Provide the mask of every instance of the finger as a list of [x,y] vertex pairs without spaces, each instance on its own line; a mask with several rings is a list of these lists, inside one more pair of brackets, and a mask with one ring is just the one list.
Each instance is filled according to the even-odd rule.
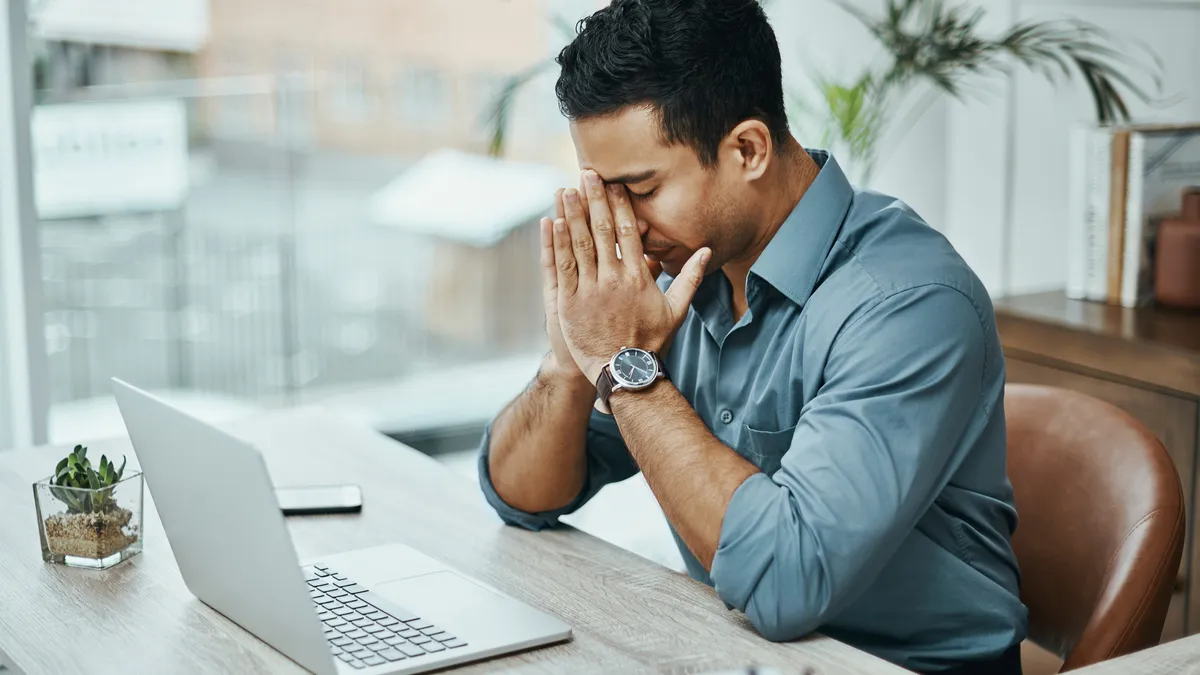
[[559,188],[555,194],[555,219],[565,219],[565,214],[563,196],[565,188]]
[[617,236],[617,242],[621,248],[622,260],[628,271],[637,273],[644,269],[643,264],[644,257],[640,234],[635,215],[626,188],[622,185],[608,185],[609,202],[612,206],[613,215]]
[[661,262],[652,259],[648,256],[643,256],[646,263],[651,279],[656,280],[658,279],[662,272],[662,266]]
[[587,203],[590,208],[590,223],[596,249],[599,274],[610,273],[619,269],[620,262],[616,254],[616,241],[614,235],[614,221],[603,183],[597,173],[589,170],[585,172]]
[[572,237],[566,221],[562,219],[556,219],[553,224],[553,243],[556,273],[556,280],[560,295],[570,296],[574,294],[578,286],[578,267],[572,246]]
[[589,228],[578,190],[569,187],[564,194],[564,203],[566,214],[566,223],[577,269],[578,278],[582,281],[594,280],[596,275],[596,263],[595,242]]
[[552,295],[556,298],[558,281],[555,260],[553,232],[553,221],[549,218],[541,218],[540,223],[541,253],[540,258],[543,280],[543,289],[547,299]]
[[703,278],[705,269],[711,255],[710,249],[702,248],[693,255],[684,266],[681,272],[672,282],[665,294],[672,309],[673,316],[677,324],[685,317],[693,297]]
[[583,212],[586,214],[590,214],[590,200],[583,173],[581,171],[579,187],[580,196]]

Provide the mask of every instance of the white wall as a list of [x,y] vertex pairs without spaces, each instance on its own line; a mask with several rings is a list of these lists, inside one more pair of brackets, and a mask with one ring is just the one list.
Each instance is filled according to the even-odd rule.
[[[965,102],[945,99],[934,106],[880,165],[871,186],[905,200],[935,227],[945,232],[994,295],[1063,287],[1065,282],[1067,130],[1075,120],[1087,120],[1092,113],[1090,97],[1081,81],[1053,87],[1040,76],[1018,69],[1013,77],[990,77],[984,90]],[[1130,101],[1134,117],[1175,121],[1200,119],[1200,0],[971,0],[971,5],[987,10],[981,30],[997,35],[1018,20],[1073,17],[1090,21],[1118,35],[1152,45],[1165,62],[1165,93],[1182,97],[1170,107],[1153,108]],[[855,20],[828,0],[774,0],[770,11],[783,51],[785,79],[794,82],[809,68],[848,80],[880,52],[877,44]],[[853,0],[866,11],[880,11],[884,0]]]
[[[1092,119],[1091,98],[1082,83],[1054,87],[1040,76],[1020,69],[1001,89],[1001,94],[988,104],[951,105],[947,143],[949,159],[946,186],[948,235],[995,295],[1061,288],[1065,284],[1067,159],[1067,131],[1074,122]],[[1171,107],[1154,108],[1129,100],[1134,119],[1200,120],[1200,0],[989,0],[989,29],[1002,30],[1009,21],[1069,17],[1090,21],[1124,39],[1139,40],[1152,46],[1164,61],[1164,92],[1182,97]]]
[[[1056,91],[1043,81],[1022,72],[1015,80],[1014,133],[1010,140],[1014,149],[1014,173],[1011,230],[1012,255],[1007,262],[1013,292],[1061,287],[1065,281],[1065,233],[1067,177],[1067,128],[1077,120],[1087,120],[1091,114],[1091,98],[1082,86]],[[1036,3],[1024,2],[1019,11],[1019,19],[1034,19],[1070,12],[1111,31],[1151,45],[1165,63],[1164,94],[1181,96],[1172,106],[1152,107],[1130,99],[1130,107],[1135,119],[1166,121],[1200,121],[1200,2],[1123,2],[1085,8],[1048,0]]]
[[[880,58],[882,52],[877,43],[855,18],[828,0],[774,0],[768,6],[782,54],[785,82],[794,87],[808,81],[809,75],[819,73],[840,81],[849,81],[856,77],[871,60]],[[871,187],[901,197],[937,229],[944,229],[947,217],[944,185],[946,178],[947,106],[944,101],[935,104],[894,148],[889,149],[887,157],[877,168]],[[853,4],[867,11],[877,10],[883,4],[875,0],[852,0]],[[815,145],[815,140],[799,137],[801,145]]]

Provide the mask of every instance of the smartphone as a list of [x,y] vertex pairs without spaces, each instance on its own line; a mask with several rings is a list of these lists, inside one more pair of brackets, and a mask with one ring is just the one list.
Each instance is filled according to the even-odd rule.
[[360,487],[356,485],[332,485],[330,486],[297,486],[279,487],[275,489],[277,498],[284,515],[305,515],[351,513],[360,512],[362,507],[362,495]]

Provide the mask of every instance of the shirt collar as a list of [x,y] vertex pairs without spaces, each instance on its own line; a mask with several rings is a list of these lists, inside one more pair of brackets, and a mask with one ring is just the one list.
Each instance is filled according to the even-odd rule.
[[809,155],[821,167],[817,176],[751,268],[750,275],[759,277],[798,305],[803,307],[814,290],[818,276],[841,228],[854,194],[853,188],[834,158],[825,150],[808,150]]

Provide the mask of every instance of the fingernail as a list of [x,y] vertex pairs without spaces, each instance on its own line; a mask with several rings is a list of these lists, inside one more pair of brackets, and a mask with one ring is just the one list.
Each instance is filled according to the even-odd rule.
[[600,182],[600,179],[597,173],[590,170],[585,172],[585,179],[587,183],[593,186],[599,186]]
[[560,218],[554,221],[554,228],[556,232],[563,233],[565,232],[566,226],[565,220]]
[[568,188],[564,194],[568,202],[574,203],[578,201],[578,192],[573,188]]
[[700,262],[702,265],[706,265],[711,257],[711,251],[706,249],[706,250],[702,252],[700,258]]

